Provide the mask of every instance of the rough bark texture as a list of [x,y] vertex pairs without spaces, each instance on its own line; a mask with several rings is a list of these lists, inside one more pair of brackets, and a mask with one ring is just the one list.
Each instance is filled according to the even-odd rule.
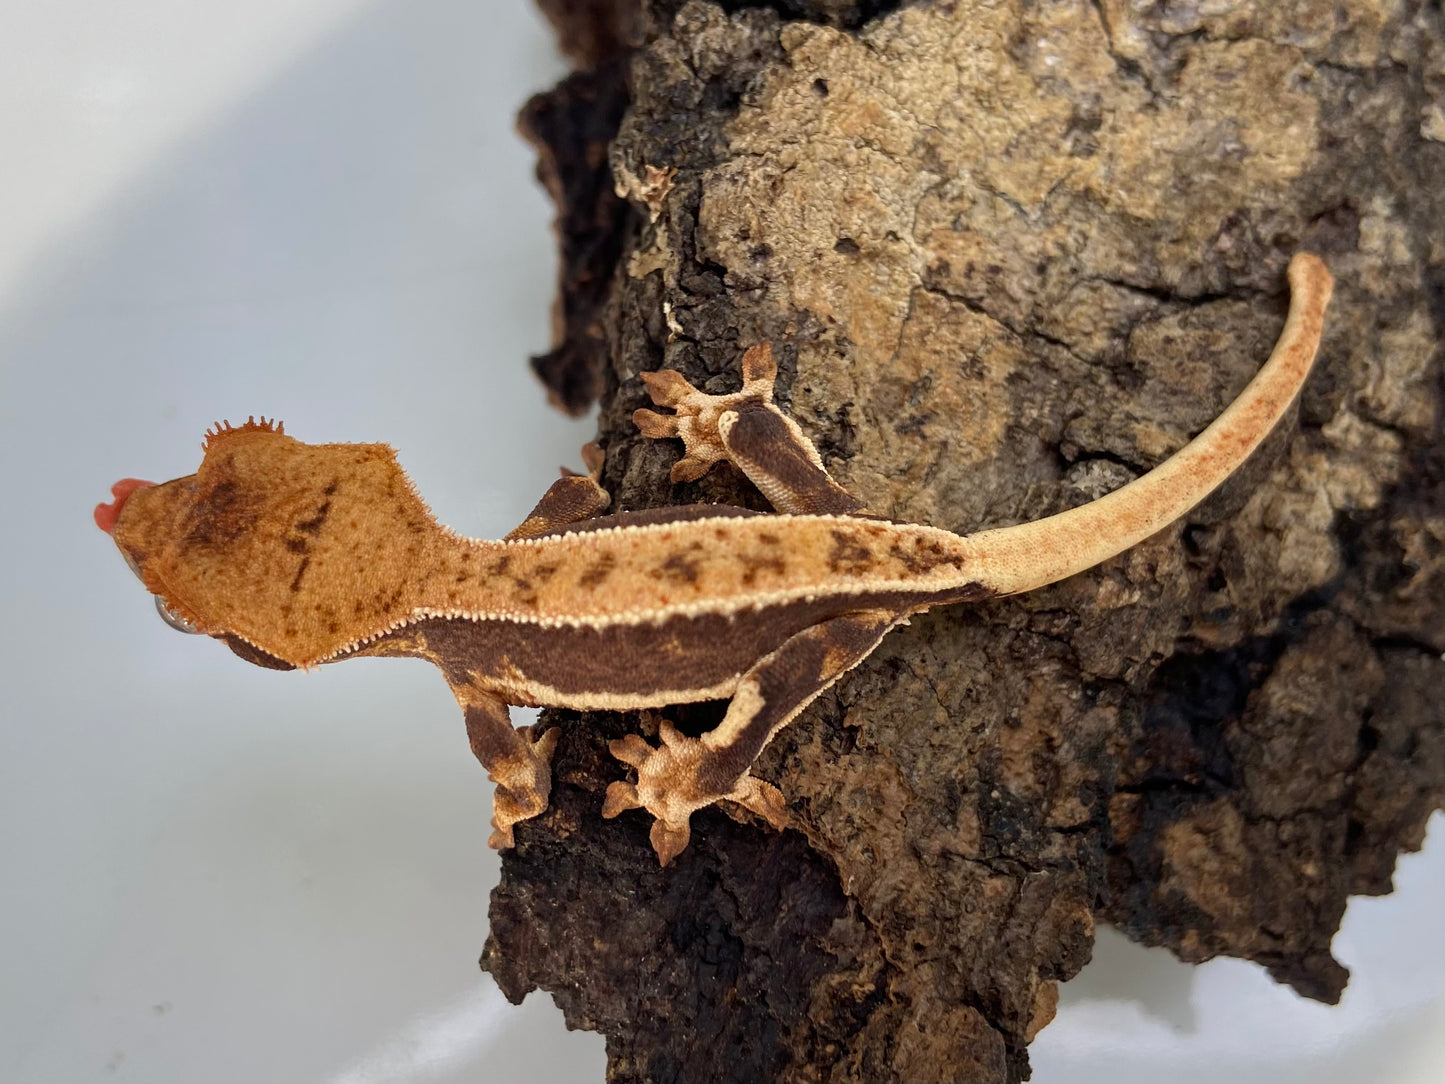
[[[612,1080],[1016,1080],[1028,1077],[1027,1043],[1052,1014],[1057,985],[1088,961],[1096,918],[1193,962],[1223,953],[1255,960],[1305,995],[1334,1002],[1348,977],[1329,947],[1349,893],[1388,893],[1396,853],[1417,847],[1445,777],[1445,541],[1441,333],[1445,318],[1445,130],[1440,6],[1377,0],[1155,4],[1117,0],[723,4],[661,0],[637,10],[629,99],[604,176],[594,149],[622,99],[579,96],[565,84],[545,102],[586,145],[546,135],[553,175],[592,178],[560,193],[565,293],[588,252],[585,333],[569,321],[545,380],[574,409],[598,389],[608,485],[623,509],[705,500],[764,505],[730,469],[678,488],[666,482],[677,448],[639,439],[629,414],[646,400],[636,373],[667,364],[713,392],[734,389],[741,348],[771,339],[782,361],[781,396],[841,481],[881,513],[962,531],[1038,517],[1113,488],[1168,456],[1224,407],[1263,360],[1284,319],[1283,265],[1302,246],[1325,254],[1339,281],[1322,358],[1297,411],[1243,471],[1185,521],[1089,574],[1021,598],[934,613],[899,632],[773,742],[757,769],[787,795],[800,830],[776,835],[710,811],[694,818],[693,844],[668,871],[655,868],[641,813],[600,821],[601,791],[622,773],[605,740],[654,721],[562,713],[553,804],[505,858],[484,963],[514,1000],[536,986],[553,992],[571,1024],[605,1033]],[[597,214],[600,177],[628,198],[626,214]],[[668,714],[696,734],[720,715],[706,705]]]

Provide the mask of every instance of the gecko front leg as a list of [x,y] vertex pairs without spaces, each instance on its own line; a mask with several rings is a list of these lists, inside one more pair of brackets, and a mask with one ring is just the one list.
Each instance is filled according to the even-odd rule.
[[780,829],[787,824],[786,806],[778,789],[749,775],[748,769],[771,738],[846,671],[858,664],[905,615],[886,611],[864,611],[826,620],[792,636],[783,645],[757,662],[742,676],[722,723],[698,739],[686,737],[664,721],[657,749],[635,734],[611,743],[611,753],[637,770],[637,783],[616,782],[609,785],[602,812],[607,819],[631,808],[644,808],[656,818],[650,841],[664,867],[686,846],[690,836],[689,819],[692,812],[719,801],[733,801],[758,814]]
[[[506,702],[491,692],[468,685],[453,685],[453,692],[464,711],[469,741],[473,752],[496,785],[490,846],[497,850],[514,846],[513,826],[546,810],[550,794],[550,763],[560,731],[551,727],[534,740],[532,728],[513,729]],[[579,474],[563,468],[562,477],[552,484],[522,524],[504,536],[509,541],[536,537],[600,515],[610,504],[610,495],[598,484],[605,457],[599,445],[590,442],[581,449],[587,474]]]
[[610,494],[599,485],[604,459],[603,450],[595,443],[587,443],[580,452],[588,473],[580,475],[563,467],[562,477],[552,484],[522,524],[507,534],[504,539],[513,540],[536,537],[600,515],[610,504]]
[[469,741],[473,752],[495,784],[493,826],[489,844],[495,850],[514,846],[513,826],[519,822],[537,816],[547,808],[550,792],[550,763],[560,731],[552,727],[535,739],[531,728],[515,729],[510,722],[507,704],[497,695],[487,690],[467,685],[453,685],[452,690],[464,712]]

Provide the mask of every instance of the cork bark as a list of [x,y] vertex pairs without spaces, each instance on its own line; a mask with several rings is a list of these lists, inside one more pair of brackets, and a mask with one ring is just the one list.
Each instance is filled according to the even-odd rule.
[[[1137,0],[711,3],[644,0],[546,5],[584,70],[523,113],[558,205],[563,264],[557,346],[537,367],[557,401],[576,411],[599,398],[606,484],[620,509],[712,500],[767,507],[730,468],[684,486],[666,481],[679,448],[638,438],[629,414],[647,401],[637,373],[669,365],[708,391],[733,391],[741,349],[770,339],[781,361],[780,399],[818,445],[833,475],[881,514],[964,532],[1042,516],[1115,488],[1168,456],[1224,408],[1259,366],[1284,322],[1283,266],[1300,247],[1324,254],[1339,281],[1320,362],[1293,415],[1239,474],[1185,520],[1095,571],[1021,598],[933,612],[900,631],[773,741],[756,770],[786,794],[798,828],[781,834],[710,811],[694,817],[692,845],[670,869],[657,869],[642,813],[599,819],[605,784],[624,775],[605,742],[656,719],[549,711],[543,722],[563,727],[552,806],[505,856],[483,963],[510,997],[550,990],[571,1024],[606,1035],[610,1080],[1026,1080],[1028,1044],[1089,954],[1097,920],[1194,962],[1222,954],[1253,960],[1306,996],[1335,1002],[1348,977],[1329,949],[1348,895],[1388,893],[1396,854],[1417,847],[1445,780],[1445,504],[1441,333],[1445,318],[1445,54],[1440,6],[1388,0],[1152,4]],[[717,722],[720,704],[668,710],[692,734]]]

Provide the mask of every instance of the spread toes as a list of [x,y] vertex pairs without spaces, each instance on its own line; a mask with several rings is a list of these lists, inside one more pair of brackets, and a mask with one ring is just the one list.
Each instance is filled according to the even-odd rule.
[[637,783],[618,781],[608,786],[601,814],[610,819],[627,810],[642,808],[656,818],[649,837],[661,864],[665,866],[685,848],[690,837],[690,813],[720,801],[736,803],[781,830],[788,822],[786,805],[778,788],[744,773],[723,792],[702,783],[708,751],[704,743],[681,733],[665,720],[659,727],[660,743],[656,748],[635,733],[609,743],[612,755],[637,771]]
[[726,800],[733,802],[767,821],[773,828],[781,830],[789,825],[789,814],[787,805],[779,788],[745,773],[731,793],[726,796]]
[[537,816],[547,808],[550,794],[550,765],[561,731],[553,726],[538,736],[529,731],[522,732],[526,742],[526,763],[499,765],[488,774],[497,784],[493,800],[492,831],[488,846],[498,850],[512,847],[514,843],[513,827],[519,822]]
[[633,413],[633,422],[643,436],[652,439],[665,439],[679,436],[678,423],[674,416],[662,415],[645,408],[640,408]]
[[640,373],[640,375],[652,400],[656,405],[678,409],[688,406],[695,397],[707,397],[692,385],[677,371],[669,369]]

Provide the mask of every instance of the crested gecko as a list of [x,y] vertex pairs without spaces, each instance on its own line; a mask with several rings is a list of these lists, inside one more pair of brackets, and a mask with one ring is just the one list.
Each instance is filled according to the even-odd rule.
[[673,413],[638,410],[634,420],[646,438],[681,438],[685,454],[671,469],[673,482],[697,479],[723,458],[741,469],[778,511],[770,515],[727,506],[694,506],[602,515],[611,500],[599,483],[603,453],[593,444],[583,450],[588,474],[563,473],[522,524],[498,542],[462,537],[436,522],[386,444],[303,444],[266,419],[208,429],[198,472],[163,484],[124,479],[94,512],[172,625],[220,639],[246,661],[279,670],[364,656],[417,657],[438,665],[462,709],[472,750],[495,782],[492,847],[512,846],[515,826],[548,806],[556,728],[539,733],[510,726],[508,705],[625,710],[729,698],[722,723],[695,739],[663,722],[656,748],[636,734],[611,743],[612,754],[635,771],[635,781],[610,784],[601,812],[607,818],[640,806],[653,816],[652,845],[665,866],[688,844],[690,814],[717,801],[735,802],[781,829],[789,816],[781,792],[748,770],[769,739],[912,615],[937,606],[1026,592],[1079,573],[1134,545],[1184,515],[1236,469],[1284,415],[1314,363],[1333,280],[1320,258],[1301,252],[1290,263],[1291,303],[1283,332],[1270,357],[1239,397],[1193,441],[1153,470],[1098,500],[1041,520],[964,536],[876,517],[830,478],[812,442],[772,401],[776,367],[766,342],[744,353],[740,392],[705,395],[672,370],[641,374],[653,402]]

